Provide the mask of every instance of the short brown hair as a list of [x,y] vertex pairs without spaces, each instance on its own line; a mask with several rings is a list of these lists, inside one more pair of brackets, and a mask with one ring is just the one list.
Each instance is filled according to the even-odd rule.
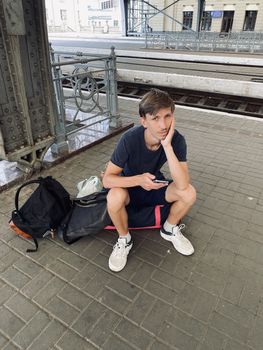
[[139,113],[140,117],[145,117],[148,113],[152,115],[157,113],[160,109],[164,108],[168,108],[170,107],[172,112],[174,112],[175,108],[174,102],[167,92],[154,88],[153,87],[150,91],[145,94],[139,104]]

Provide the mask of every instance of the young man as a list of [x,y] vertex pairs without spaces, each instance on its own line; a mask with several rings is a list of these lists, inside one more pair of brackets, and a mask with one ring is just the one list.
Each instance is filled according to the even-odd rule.
[[[107,198],[108,212],[119,235],[118,240],[109,259],[109,268],[116,272],[120,271],[125,267],[128,255],[133,243],[128,228],[128,219],[126,207],[129,203],[135,206],[151,206],[170,203],[170,212],[160,231],[162,238],[171,242],[179,253],[186,255],[193,254],[194,248],[188,239],[182,235],[181,230],[185,226],[180,224],[180,220],[189,210],[196,200],[196,191],[190,183],[186,157],[186,145],[184,137],[174,128],[175,124],[174,113],[175,107],[173,101],[166,92],[156,89],[152,89],[140,100],[139,110],[141,125],[128,130],[121,138],[106,169],[103,179],[104,187],[110,189]],[[158,180],[165,180],[160,170],[167,161],[172,182],[154,182]]]

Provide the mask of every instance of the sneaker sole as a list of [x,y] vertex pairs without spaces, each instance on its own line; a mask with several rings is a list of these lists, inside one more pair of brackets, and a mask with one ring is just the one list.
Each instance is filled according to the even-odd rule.
[[162,238],[173,243],[173,245],[176,250],[177,251],[181,254],[185,256],[189,256],[193,254],[194,252],[194,248],[190,251],[188,252],[182,251],[176,247],[172,241],[172,237],[171,239],[172,236],[166,234],[161,231],[160,230],[160,234]]
[[[123,267],[119,268],[118,268],[110,263],[110,261],[109,259],[108,265],[109,269],[114,272],[119,272],[123,270],[127,263],[127,258],[125,264]],[[133,245],[133,242],[129,247],[129,251],[128,251],[129,253]],[[128,255],[127,253],[127,257],[128,259]]]

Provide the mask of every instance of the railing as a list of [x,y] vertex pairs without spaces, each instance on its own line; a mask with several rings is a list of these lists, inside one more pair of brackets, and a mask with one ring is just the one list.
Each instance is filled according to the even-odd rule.
[[[113,46],[109,56],[95,55],[90,56],[81,52],[64,52],[51,50],[52,69],[57,108],[56,123],[56,141],[52,148],[52,152],[56,154],[62,153],[67,151],[67,137],[72,134],[95,125],[99,125],[108,120],[109,127],[116,128],[120,126],[120,119],[118,113],[117,86],[116,73],[116,58]],[[100,93],[104,92],[107,102],[101,103]],[[67,82],[68,89],[63,86],[63,82]],[[67,113],[70,106],[72,113]],[[99,77],[99,82],[95,79]]]
[[179,50],[202,51],[223,51],[246,52],[252,53],[263,52],[263,32],[236,32],[228,33],[206,32],[195,33],[187,31],[181,32],[159,32],[145,33],[145,47],[153,49],[172,49]]

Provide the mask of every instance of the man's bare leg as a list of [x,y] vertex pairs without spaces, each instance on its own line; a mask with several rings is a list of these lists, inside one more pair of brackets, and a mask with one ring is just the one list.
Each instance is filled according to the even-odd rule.
[[171,207],[170,212],[166,221],[161,229],[160,233],[163,238],[173,243],[174,246],[177,251],[184,255],[190,255],[194,253],[194,249],[191,243],[187,238],[182,235],[181,230],[185,225],[178,225],[180,221],[189,210],[194,203],[196,199],[196,192],[193,186],[189,185],[186,189],[182,191],[177,189],[174,183],[173,183],[168,186],[166,193],[166,200],[173,203]]
[[107,206],[108,212],[113,223],[117,231],[120,236],[125,235],[127,235],[128,231],[128,216],[127,214],[126,207],[129,203],[129,195],[127,190],[122,188],[112,188],[109,192],[107,198]]
[[122,188],[112,188],[109,192],[107,198],[107,202],[108,212],[115,227],[119,235],[119,238],[116,244],[114,245],[112,254],[110,255],[109,262],[109,267],[112,271],[117,272],[121,271],[125,267],[130,249],[132,248],[133,243],[130,234],[128,230],[128,217],[126,209],[126,206],[129,202],[129,195],[127,190]]
[[171,203],[173,203],[171,207],[169,215],[167,219],[167,221],[171,224],[175,225],[179,223],[180,221],[187,213],[196,201],[196,191],[192,185],[189,185],[187,189],[182,191],[176,189],[175,183],[171,183],[168,187],[166,191],[166,200]]

